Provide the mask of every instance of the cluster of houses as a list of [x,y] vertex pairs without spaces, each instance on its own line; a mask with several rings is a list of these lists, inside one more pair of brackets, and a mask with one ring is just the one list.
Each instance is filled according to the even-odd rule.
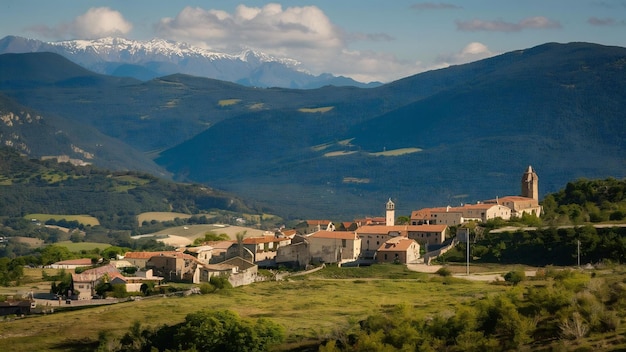
[[[377,263],[396,263],[403,264],[420,262],[422,254],[438,250],[451,242],[449,238],[450,226],[458,227],[469,222],[484,222],[498,217],[506,220],[526,214],[541,215],[541,207],[538,201],[537,175],[530,165],[522,178],[522,195],[510,196],[454,207],[427,208],[413,211],[409,223],[395,225],[395,204],[390,198],[386,205],[386,217],[358,219],[353,222],[339,224],[340,231],[330,220],[306,220],[294,229],[282,229],[257,237],[248,237],[238,241],[223,241],[207,242],[200,246],[181,248],[175,251],[151,252],[127,252],[124,257],[108,265],[84,271],[72,277],[77,299],[90,299],[94,293],[94,288],[104,279],[113,284],[125,284],[128,292],[138,291],[143,283],[152,282],[158,285],[164,281],[197,283],[208,282],[214,276],[226,276],[234,287],[262,280],[258,273],[258,267],[292,267],[305,268],[311,264],[355,265]],[[120,274],[120,268],[129,267],[139,268],[133,278]]]

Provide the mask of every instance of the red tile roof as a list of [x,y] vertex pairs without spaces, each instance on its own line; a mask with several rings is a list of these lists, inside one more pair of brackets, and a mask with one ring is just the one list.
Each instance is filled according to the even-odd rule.
[[409,232],[442,232],[447,229],[447,225],[397,225],[393,226],[377,225],[372,226],[365,226],[361,227],[356,230],[357,234],[361,235],[364,234],[388,234],[392,232],[400,233],[405,236]]
[[358,238],[358,236],[352,231],[326,231],[322,230],[324,231],[318,231],[314,233],[309,236],[311,238],[321,238],[336,239],[340,239],[353,240]]
[[463,206],[457,207],[452,207],[450,206],[444,207],[426,208],[411,212],[411,219],[430,219],[433,213],[463,213],[463,211],[470,209],[474,209],[478,210],[482,209],[486,210],[496,206],[495,201],[492,203],[465,204]]
[[286,240],[284,239],[276,238],[275,236],[269,235],[264,235],[266,236],[252,237],[248,237],[243,239],[243,243],[246,244],[256,244],[265,243],[280,242]]
[[326,226],[332,221],[328,220],[306,220],[307,225],[310,226],[318,226],[318,225],[322,226]]
[[402,237],[396,237],[387,241],[380,246],[378,250],[380,252],[389,252],[406,251],[416,242],[415,240]]
[[290,230],[282,230],[281,233],[285,236],[292,236],[296,234],[297,234],[297,230],[293,229],[288,229]]
[[56,265],[70,265],[87,266],[91,266],[92,262],[90,258],[79,258],[81,259],[76,259],[60,261],[52,264]]
[[504,202],[516,202],[531,201],[535,201],[535,199],[527,197],[517,196],[505,196],[496,199],[492,199],[484,201],[484,203],[491,204],[501,204]]
[[75,282],[92,282],[98,280],[105,275],[105,274],[111,278],[116,276],[121,275],[117,269],[114,264],[110,264],[103,266],[94,268],[86,270],[79,274],[72,274],[72,280]]

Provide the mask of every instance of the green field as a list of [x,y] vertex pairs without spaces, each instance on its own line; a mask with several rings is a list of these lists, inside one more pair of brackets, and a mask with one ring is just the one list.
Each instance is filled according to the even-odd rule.
[[139,226],[141,226],[145,220],[146,221],[149,222],[153,220],[161,222],[173,220],[177,218],[183,219],[187,219],[191,217],[191,215],[182,213],[172,212],[145,212],[147,213],[142,213],[137,216]]
[[64,219],[68,221],[76,221],[84,225],[95,226],[99,225],[98,219],[92,216],[86,215],[74,215],[52,214],[28,214],[23,217],[28,220],[35,219],[40,222],[44,222],[51,219],[58,221]]
[[69,241],[63,241],[56,243],[56,245],[66,247],[71,252],[91,251],[94,249],[98,248],[102,250],[111,246],[112,245],[104,243],[88,242],[76,242],[76,243]]
[[298,109],[299,112],[308,113],[324,113],[329,111],[333,109],[335,107],[333,106],[326,106],[328,107],[309,108],[302,108]]
[[[326,272],[318,273],[279,282],[262,282],[214,294],[193,296],[185,298],[157,298],[57,313],[0,323],[0,341],[7,351],[35,350],[40,351],[73,351],[72,342],[96,341],[100,332],[105,331],[115,336],[123,335],[134,321],[140,321],[143,327],[152,326],[171,325],[181,322],[188,313],[203,309],[228,309],[238,312],[242,317],[255,318],[263,317],[283,325],[287,332],[287,345],[293,347],[306,342],[320,342],[341,328],[377,312],[385,311],[398,304],[408,304],[419,308],[423,316],[440,312],[493,292],[503,292],[506,287],[455,279],[445,281],[437,275],[410,272],[403,266],[386,265],[363,268],[330,269]],[[71,330],[71,334],[61,333]]]
[[[327,267],[319,271],[300,276],[293,276],[281,281],[267,281],[209,294],[184,297],[168,297],[158,296],[116,304],[79,308],[62,304],[53,314],[30,316],[24,319],[0,321],[0,343],[3,351],[91,351],[96,349],[99,336],[108,336],[110,342],[121,337],[138,321],[143,329],[179,324],[189,313],[207,309],[236,311],[241,317],[251,319],[266,318],[285,327],[287,341],[275,350],[317,350],[316,346],[330,339],[341,338],[350,327],[358,327],[362,319],[383,313],[390,313],[401,307],[411,314],[407,319],[432,321],[442,317],[448,317],[472,307],[480,306],[479,302],[492,301],[496,297],[523,298],[524,286],[534,289],[553,285],[554,276],[525,281],[517,287],[500,281],[471,281],[462,278],[410,271],[405,266],[388,264],[356,268]],[[626,326],[618,324],[614,330],[595,334],[574,341],[554,335],[542,338],[539,344],[525,344],[521,350],[532,351],[579,351],[606,350],[617,351],[626,349]],[[566,291],[582,284],[586,286],[577,302],[559,302],[566,292],[544,291],[548,296],[535,296],[534,303],[539,299],[558,299],[554,303],[573,307],[590,298],[590,292],[606,292],[606,287],[611,286],[622,292],[619,286],[626,282],[626,270],[622,267],[597,269],[593,272],[577,271],[564,282],[569,288],[562,288]],[[41,281],[41,269],[26,269],[27,278],[21,287],[15,289],[15,293],[37,290],[44,293],[51,283]],[[483,274],[529,268],[489,264],[481,265],[472,266],[472,272]],[[464,273],[464,265],[447,266],[452,273]],[[546,319],[557,319],[546,312],[539,312]],[[43,301],[50,307],[58,302]],[[557,268],[543,268],[544,273]],[[4,294],[13,294],[5,289]]]
[[218,105],[221,107],[227,106],[234,105],[240,102],[242,100],[240,99],[224,99],[219,101],[218,100]]

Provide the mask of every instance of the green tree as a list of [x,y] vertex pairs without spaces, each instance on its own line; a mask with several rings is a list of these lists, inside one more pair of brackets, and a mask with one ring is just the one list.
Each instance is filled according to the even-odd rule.
[[67,247],[55,245],[50,245],[45,247],[40,251],[41,261],[42,265],[49,265],[56,262],[70,259],[74,258],[74,254],[69,251]]
[[398,225],[402,225],[409,224],[410,222],[410,217],[408,216],[399,216],[396,220],[396,224]]
[[220,311],[201,311],[187,315],[184,322],[179,326],[172,339],[173,344],[181,350],[214,351],[234,352],[245,351],[267,351],[271,346],[284,342],[285,334],[283,327],[268,320],[258,320],[254,322],[242,319],[234,312],[227,310]]
[[4,286],[19,285],[24,277],[23,264],[21,263],[19,258],[11,259],[4,257],[0,259],[0,285]]
[[60,295],[67,295],[68,291],[72,289],[72,278],[71,273],[66,272],[62,268],[59,274],[55,278],[61,281],[57,285],[56,281],[52,281],[50,293]]
[[523,344],[530,341],[531,324],[529,320],[520,314],[517,310],[517,308],[510,298],[503,295],[498,295],[478,302],[477,307],[478,311],[477,316],[477,330],[482,332],[486,336],[493,336],[498,338],[505,349],[516,349]]
[[128,295],[125,284],[113,284],[112,287],[112,296],[118,298],[123,298],[128,296]]

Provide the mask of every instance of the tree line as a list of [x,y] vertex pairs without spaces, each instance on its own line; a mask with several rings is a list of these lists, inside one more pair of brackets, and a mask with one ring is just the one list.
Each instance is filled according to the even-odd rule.
[[[521,229],[510,232],[487,232],[476,238],[475,242],[470,242],[471,261],[490,263],[517,264],[523,264],[531,266],[542,266],[551,265],[568,266],[577,265],[579,259],[582,264],[609,261],[620,263],[626,262],[626,227],[619,227],[597,228],[591,225],[563,228],[550,227],[533,230],[525,230]],[[439,262],[466,262],[466,243],[461,243],[452,250],[439,257]]]

